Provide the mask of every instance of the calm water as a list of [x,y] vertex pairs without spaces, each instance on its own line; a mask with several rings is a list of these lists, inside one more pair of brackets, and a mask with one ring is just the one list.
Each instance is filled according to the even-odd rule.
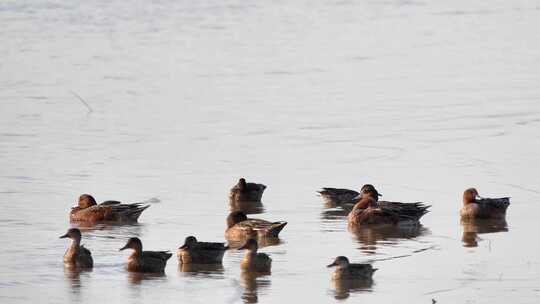
[[[0,240],[0,299],[1,303],[55,302],[199,303],[286,302],[326,303],[336,301],[383,303],[431,303],[432,298],[444,303],[536,303],[540,293],[540,245],[537,234],[540,209],[540,1],[170,1],[15,1],[0,2]],[[269,186],[263,198],[264,212],[255,217],[288,221],[279,245],[261,249],[273,258],[273,274],[263,277],[242,276],[239,267],[242,251],[228,251],[221,268],[189,273],[181,272],[174,257],[169,261],[165,276],[136,277],[122,269],[128,253],[118,251],[128,237],[139,236],[147,249],[174,251],[190,233],[203,240],[223,240],[228,190],[241,175]],[[376,184],[387,200],[426,201],[434,206],[419,229],[392,231],[367,230],[359,236],[349,233],[339,210],[325,209],[315,192],[322,185],[355,188],[366,182]],[[68,242],[57,238],[69,227],[67,213],[81,193],[93,193],[98,200],[149,201],[152,205],[135,226],[99,227],[84,230],[84,244],[93,251],[96,266],[91,273],[65,273],[61,260]],[[512,196],[506,226],[462,227],[458,217],[462,190],[475,185],[486,196]],[[372,286],[333,286],[326,265],[339,254],[358,262],[373,261],[377,269]],[[76,95],[88,102],[90,112]]]

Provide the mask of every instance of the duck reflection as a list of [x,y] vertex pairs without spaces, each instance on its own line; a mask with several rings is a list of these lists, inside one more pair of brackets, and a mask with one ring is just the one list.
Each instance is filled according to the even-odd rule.
[[370,292],[372,291],[373,281],[372,279],[352,279],[354,280],[348,279],[350,280],[332,280],[332,285],[335,299],[342,300],[340,299],[345,299],[349,297],[351,293],[355,293]]
[[259,289],[267,289],[271,284],[270,276],[270,272],[264,273],[258,272],[242,271],[241,276],[241,285],[243,289],[242,299],[244,303],[258,303],[258,293]]
[[482,239],[478,237],[478,234],[482,234],[502,232],[508,232],[508,227],[507,223],[505,219],[462,219],[461,224],[463,228],[462,241],[464,247],[478,247],[478,241]]
[[135,285],[140,285],[143,281],[162,280],[166,278],[166,277],[165,273],[150,273],[132,272],[128,272],[128,280],[130,284]]
[[84,269],[73,267],[65,263],[64,268],[64,274],[67,282],[74,292],[79,292],[81,287],[82,287],[81,280],[80,275],[81,277],[81,273],[88,273],[92,272],[92,268]]
[[224,273],[224,269],[222,264],[202,264],[182,263],[178,263],[178,271],[184,275],[189,276],[214,277],[217,275],[220,275]]
[[260,214],[264,212],[264,207],[261,201],[241,201],[229,200],[229,202],[230,212],[241,211],[245,213],[246,214]]
[[372,253],[377,249],[377,245],[384,244],[392,244],[396,243],[401,239],[412,239],[429,233],[429,229],[425,228],[420,223],[415,225],[400,225],[396,226],[392,225],[369,226],[358,228],[349,228],[350,232],[361,245],[360,249],[368,253]]

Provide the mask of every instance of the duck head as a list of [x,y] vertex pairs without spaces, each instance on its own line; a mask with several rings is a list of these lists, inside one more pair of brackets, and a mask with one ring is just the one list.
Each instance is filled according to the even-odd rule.
[[244,190],[246,189],[247,185],[245,178],[240,178],[237,185],[238,185],[238,188],[243,191]]
[[241,211],[234,211],[229,214],[227,218],[227,227],[229,228],[240,222],[247,220],[247,218],[246,214]]
[[246,243],[241,247],[237,249],[239,250],[241,250],[245,249],[251,251],[255,251],[255,253],[258,249],[258,244],[256,240],[251,238],[246,241]]
[[197,243],[197,239],[193,236],[187,236],[184,243],[181,247],[178,248],[181,249],[186,249],[190,248],[190,246]]
[[343,256],[339,256],[335,258],[335,260],[330,264],[326,266],[328,267],[332,267],[336,266],[341,268],[341,267],[345,268],[349,265],[349,261],[347,257]]
[[463,201],[464,205],[475,202],[477,199],[481,199],[483,198],[479,196],[478,191],[474,188],[468,188],[470,189],[466,189],[463,194]]
[[119,249],[119,251],[121,251],[129,248],[134,250],[137,252],[142,252],[142,243],[140,239],[136,237],[133,237],[128,240],[125,246]]
[[383,195],[377,191],[373,185],[369,184],[366,184],[361,187],[361,197],[370,197],[374,199],[376,201],[378,201],[378,197]]
[[59,237],[62,238],[68,238],[72,239],[75,243],[80,243],[81,237],[81,233],[79,229],[75,228],[71,228],[63,235]]
[[95,200],[91,195],[87,194],[81,194],[78,201],[78,207],[82,209],[84,209],[98,204],[96,202]]

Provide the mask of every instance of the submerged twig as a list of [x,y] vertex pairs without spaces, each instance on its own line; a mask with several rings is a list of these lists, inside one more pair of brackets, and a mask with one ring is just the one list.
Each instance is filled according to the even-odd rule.
[[87,102],[79,95],[73,91],[70,91],[73,95],[83,103],[87,108],[89,113],[93,112],[93,110]]

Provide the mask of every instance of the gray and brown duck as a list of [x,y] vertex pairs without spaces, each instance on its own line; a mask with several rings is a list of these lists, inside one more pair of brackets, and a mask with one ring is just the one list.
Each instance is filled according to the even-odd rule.
[[257,202],[261,201],[263,193],[267,187],[266,185],[259,183],[251,183],[246,182],[245,178],[240,178],[237,184],[231,188],[229,198],[231,202]]
[[81,244],[81,233],[79,229],[75,228],[70,228],[65,235],[60,236],[60,238],[69,238],[73,241],[70,246],[65,253],[63,258],[64,264],[67,267],[73,268],[88,269],[93,267],[93,259],[90,251]]
[[481,197],[475,188],[469,188],[464,191],[463,196],[463,206],[460,212],[462,219],[504,219],[506,215],[506,211],[510,203],[510,197],[494,198],[485,198]]
[[223,257],[224,253],[228,248],[224,243],[214,242],[200,242],[193,236],[188,236],[185,240],[184,244],[178,248],[177,255],[181,263],[186,264],[221,264]]
[[165,251],[143,251],[142,241],[137,237],[133,237],[128,240],[125,246],[119,249],[121,251],[129,248],[135,250],[129,257],[127,263],[127,270],[131,272],[158,273],[163,273],[168,259],[172,256],[172,253]]

